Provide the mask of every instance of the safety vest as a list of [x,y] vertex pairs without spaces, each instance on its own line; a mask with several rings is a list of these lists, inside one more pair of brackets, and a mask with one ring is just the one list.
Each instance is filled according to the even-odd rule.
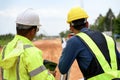
[[[16,38],[11,41],[6,47],[6,49],[5,47],[0,55],[0,65],[2,68],[2,72],[3,76],[2,80],[55,80],[55,78],[51,75],[43,64],[42,55],[42,54],[41,50],[38,49],[31,44],[33,43],[29,44],[22,44],[24,43],[20,41],[23,40],[26,43],[30,43],[30,41],[21,36],[17,35]],[[13,50],[13,47],[11,52],[11,49],[12,45],[11,44],[15,45],[13,44],[17,43],[15,48]],[[21,40],[19,40],[20,38]],[[6,54],[7,53],[9,54]],[[33,57],[34,56],[36,57]],[[38,62],[40,63],[37,63]]]
[[110,65],[111,63],[111,68],[109,65],[102,53],[98,47],[95,43],[86,33],[81,32],[76,35],[79,36],[91,50],[97,59],[102,68],[104,72],[104,73],[98,75],[90,78],[87,80],[110,80],[114,79],[112,80],[120,79],[120,70],[117,70],[117,63],[116,59],[115,46],[113,39],[111,37],[107,36],[104,34],[103,34],[106,40],[109,51],[111,61]]

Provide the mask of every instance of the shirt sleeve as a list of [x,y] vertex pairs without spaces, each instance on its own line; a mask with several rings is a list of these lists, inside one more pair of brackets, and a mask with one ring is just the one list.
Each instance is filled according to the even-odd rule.
[[36,48],[30,48],[26,51],[30,51],[26,53],[28,53],[28,55],[26,55],[26,62],[25,60],[26,64],[26,68],[28,71],[28,73],[31,78],[31,80],[54,80],[54,79],[53,75],[49,73],[45,66],[43,65],[43,61],[42,54],[41,50],[39,50]]
[[[80,41],[77,41],[79,40],[75,37],[70,38],[67,42],[66,47],[63,49],[61,57],[60,56],[58,67],[61,73],[63,74],[67,73],[71,66],[74,61],[75,60],[78,53],[78,45],[80,48]],[[79,50],[80,50],[80,49],[79,48]]]

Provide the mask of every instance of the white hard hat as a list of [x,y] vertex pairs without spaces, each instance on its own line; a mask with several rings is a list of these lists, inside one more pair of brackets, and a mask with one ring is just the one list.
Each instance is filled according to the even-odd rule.
[[18,16],[16,20],[16,23],[19,24],[31,26],[35,26],[39,27],[40,25],[39,15],[32,9],[30,8],[24,11],[24,12],[19,15]]

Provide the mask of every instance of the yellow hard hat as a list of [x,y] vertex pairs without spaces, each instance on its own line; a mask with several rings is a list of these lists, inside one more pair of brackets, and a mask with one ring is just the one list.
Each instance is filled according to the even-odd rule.
[[72,21],[84,18],[88,18],[88,15],[87,14],[82,8],[78,7],[73,7],[68,13],[67,19],[67,23],[71,23]]

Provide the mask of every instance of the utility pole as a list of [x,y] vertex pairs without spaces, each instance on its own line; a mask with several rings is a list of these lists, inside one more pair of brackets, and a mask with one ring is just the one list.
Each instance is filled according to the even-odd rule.
[[83,9],[84,7],[84,5],[83,0],[80,0],[80,5]]

